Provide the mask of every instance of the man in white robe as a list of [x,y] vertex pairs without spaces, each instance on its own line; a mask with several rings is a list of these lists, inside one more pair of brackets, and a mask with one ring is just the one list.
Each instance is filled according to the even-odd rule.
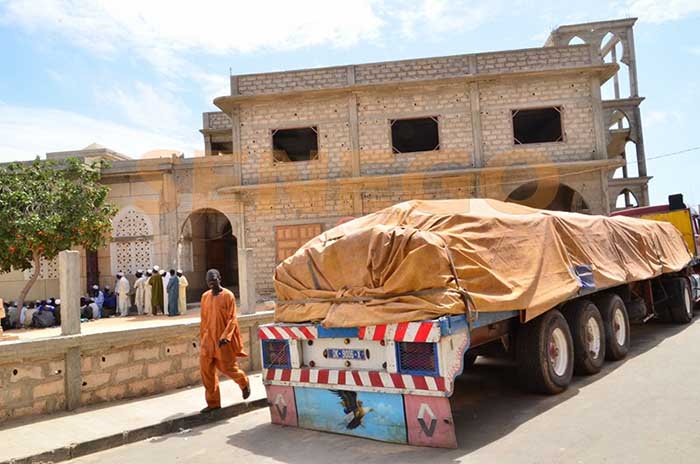
[[178,308],[180,316],[186,314],[186,309],[187,304],[186,299],[186,292],[188,285],[188,281],[184,275],[183,270],[177,270],[177,277],[179,281],[179,297]]
[[137,279],[134,284],[135,290],[135,302],[137,309],[138,315],[143,315],[145,308],[145,296],[146,278],[144,275],[143,271],[139,270],[136,274]]
[[147,315],[152,315],[152,296],[150,280],[152,276],[152,271],[147,269],[144,284],[144,313]]
[[115,292],[117,296],[117,308],[119,312],[122,317],[128,316],[130,299],[129,297],[130,289],[130,285],[128,280],[121,272],[117,274],[117,281],[115,287]]

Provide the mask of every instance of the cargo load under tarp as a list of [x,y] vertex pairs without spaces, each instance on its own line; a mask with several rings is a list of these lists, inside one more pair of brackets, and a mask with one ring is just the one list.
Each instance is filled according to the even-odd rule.
[[620,284],[647,279],[684,268],[692,258],[680,233],[672,224],[625,217],[608,217],[539,210],[510,203],[481,199],[405,202],[337,226],[311,240],[277,267],[274,280],[277,297],[276,322],[320,321],[326,327],[353,327],[431,319],[444,315],[465,313],[468,308],[482,312],[525,309],[525,320],[529,320],[584,291],[612,287]]

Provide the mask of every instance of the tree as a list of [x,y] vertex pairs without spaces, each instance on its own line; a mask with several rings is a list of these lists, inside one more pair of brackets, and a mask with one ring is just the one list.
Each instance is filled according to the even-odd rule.
[[106,201],[109,188],[99,183],[101,169],[106,166],[103,162],[88,164],[74,158],[58,162],[37,160],[27,163],[14,163],[0,167],[0,272],[34,269],[32,276],[18,296],[18,307],[22,307],[28,293],[40,274],[42,258],[52,260],[62,251],[81,246],[89,250],[95,250],[106,243],[106,239],[111,231],[111,221],[117,209]]

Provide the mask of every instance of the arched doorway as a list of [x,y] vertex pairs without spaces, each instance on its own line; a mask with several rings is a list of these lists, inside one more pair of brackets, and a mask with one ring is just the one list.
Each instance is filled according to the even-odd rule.
[[212,209],[201,209],[192,213],[185,222],[182,229],[179,247],[179,263],[189,280],[188,299],[197,299],[206,288],[205,278],[207,270],[214,268],[221,272],[223,286],[239,295],[237,240],[233,234],[231,222],[222,212]]
[[586,213],[590,212],[589,207],[580,193],[565,185],[557,182],[537,181],[533,181],[522,185],[514,190],[505,201],[517,203],[535,208],[560,211]]

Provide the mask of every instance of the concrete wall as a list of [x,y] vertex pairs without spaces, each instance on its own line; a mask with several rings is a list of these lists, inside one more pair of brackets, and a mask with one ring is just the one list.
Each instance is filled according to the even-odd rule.
[[321,89],[331,89],[345,87],[351,81],[356,84],[369,84],[453,78],[469,74],[493,74],[540,70],[552,70],[590,65],[592,61],[590,49],[586,44],[578,46],[551,47],[466,55],[461,55],[355,65],[349,66],[247,75],[233,76],[234,88],[241,95],[258,95]]
[[[42,264],[42,270],[38,280],[33,285],[27,296],[26,301],[45,300],[52,297],[59,298],[58,263],[58,258],[49,262],[45,260]],[[0,298],[7,302],[16,300],[31,276],[31,271],[13,271],[9,273],[0,273]],[[81,288],[84,288],[86,284],[86,273],[84,253],[81,250],[81,267],[80,272]]]
[[[65,409],[69,396],[74,395],[80,406],[159,393],[199,383],[199,322],[187,322],[179,325],[52,338],[32,341],[7,342],[0,345],[0,422],[25,416],[51,413]],[[251,354],[251,358],[239,359],[241,367],[248,372],[261,369],[259,347],[256,342],[258,325],[272,321],[272,314],[267,312],[254,315],[241,315],[239,321],[246,351]],[[76,354],[75,368],[71,369],[71,357]]]

